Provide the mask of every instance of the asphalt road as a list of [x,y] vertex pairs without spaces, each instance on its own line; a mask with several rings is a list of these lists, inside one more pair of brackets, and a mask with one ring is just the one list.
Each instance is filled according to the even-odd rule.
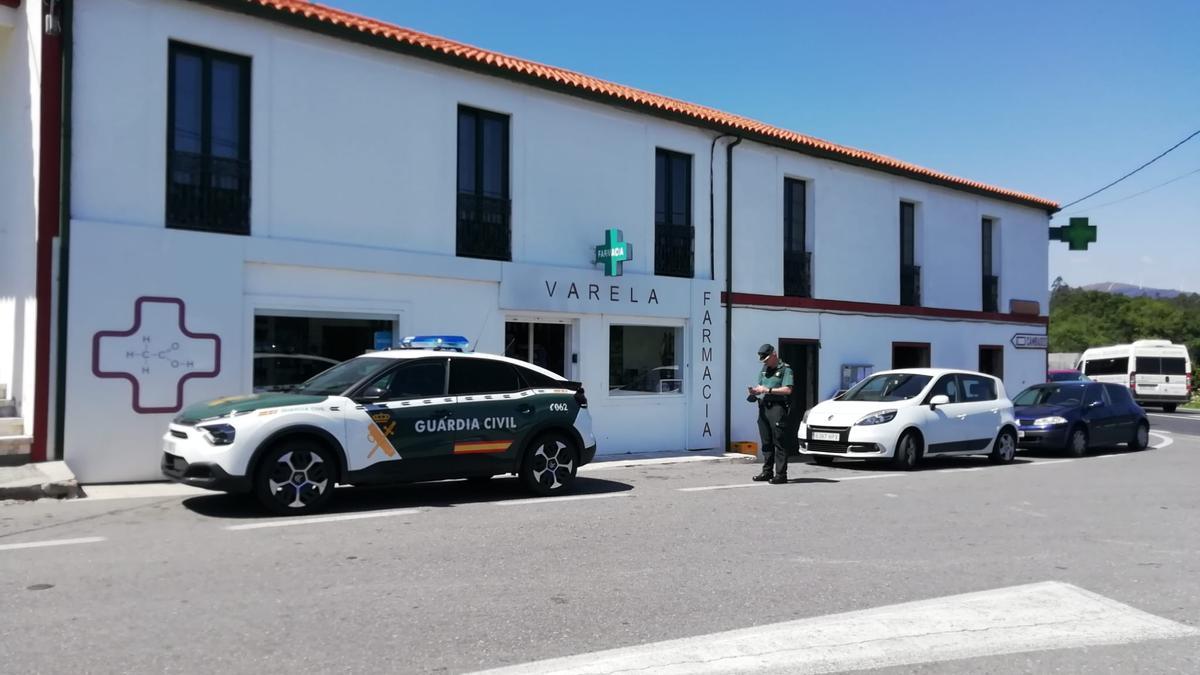
[[[1081,601],[1137,609],[1185,629],[1200,625],[1200,417],[1154,416],[1157,448],[1135,453],[1112,451],[1076,460],[1024,454],[1011,466],[992,466],[982,457],[933,462],[915,473],[897,473],[868,465],[794,466],[789,486],[748,485],[754,466],[725,461],[599,468],[580,475],[576,494],[587,499],[527,500],[513,480],[498,479],[483,488],[450,481],[391,490],[339,491],[336,513],[295,522],[265,518],[249,501],[226,496],[0,504],[0,672],[318,672],[457,673],[701,636],[692,646],[745,635],[732,631],[961,594],[1052,582],[1033,589],[1081,589]],[[1110,645],[986,648],[964,659],[926,662],[911,642],[898,641],[893,649],[919,654],[901,665],[884,650],[877,661],[887,673],[1040,672],[1200,672],[1200,636],[1165,639],[1113,638]],[[809,622],[778,641],[791,643],[821,630]],[[988,632],[949,633],[965,645]]]

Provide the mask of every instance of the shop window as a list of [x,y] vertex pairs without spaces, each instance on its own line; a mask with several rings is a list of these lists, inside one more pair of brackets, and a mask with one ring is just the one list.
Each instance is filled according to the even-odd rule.
[[811,286],[812,256],[807,247],[806,196],[806,181],[787,178],[784,182],[784,295],[795,297],[811,297],[812,293]]
[[340,362],[363,354],[379,345],[391,345],[394,321],[387,319],[363,319],[291,316],[256,315],[254,329],[253,387],[255,391],[282,391],[300,383]]
[[166,227],[246,235],[250,234],[250,58],[171,41],[169,48],[167,113],[168,117]]
[[675,327],[612,325],[610,329],[609,390],[611,395],[652,394],[682,394],[682,369],[675,356],[681,352],[682,329]]
[[690,155],[661,149],[656,149],[655,222],[655,275],[693,278],[695,233],[692,221],[692,159]]
[[457,206],[456,250],[457,256],[507,261],[511,260],[511,208],[509,170],[509,116],[461,106],[458,111]]

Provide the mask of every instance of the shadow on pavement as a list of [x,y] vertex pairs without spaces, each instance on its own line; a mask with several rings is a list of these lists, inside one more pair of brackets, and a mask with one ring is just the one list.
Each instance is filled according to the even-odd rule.
[[[1001,465],[993,465],[986,456],[938,456],[929,458],[922,458],[913,472],[944,470],[951,469],[981,468]],[[901,472],[890,465],[890,460],[845,460],[837,459],[831,468],[873,472]],[[1023,459],[1019,453],[1011,464],[1015,465],[1031,463],[1030,459]]]
[[[338,487],[328,507],[320,515],[332,515],[402,508],[428,507],[445,508],[474,503],[499,502],[535,497],[514,478],[496,477],[482,484],[464,480],[452,480],[424,483],[413,483],[390,486],[352,487]],[[200,515],[217,518],[263,518],[271,515],[252,496],[216,493],[183,500],[184,507]],[[564,496],[594,495],[630,491],[634,486],[622,482],[579,476]]]
[[[1042,448],[1018,449],[1018,457],[1023,456],[1047,459],[1061,459],[1072,458],[1070,454],[1064,450],[1060,449]],[[1091,448],[1083,457],[1106,455],[1135,453],[1139,451],[1131,450],[1124,446],[1114,446],[1102,448]]]

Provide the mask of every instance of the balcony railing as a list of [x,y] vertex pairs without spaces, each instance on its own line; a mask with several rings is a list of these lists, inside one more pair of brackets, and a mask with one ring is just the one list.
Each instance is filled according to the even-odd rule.
[[655,275],[690,278],[694,277],[694,228],[690,226],[681,226],[657,224],[655,230]]
[[238,234],[249,234],[250,191],[250,162],[181,151],[169,152],[169,159],[166,218],[168,227]]
[[784,296],[812,298],[811,272],[812,268],[812,252],[784,250]]
[[999,276],[989,275],[982,276],[982,310],[986,312],[999,312]]
[[900,277],[900,304],[904,306],[921,306],[921,270],[920,266],[916,266],[902,265]]
[[490,198],[468,193],[458,193],[457,214],[456,246],[457,256],[506,261],[511,260],[511,201],[506,199]]

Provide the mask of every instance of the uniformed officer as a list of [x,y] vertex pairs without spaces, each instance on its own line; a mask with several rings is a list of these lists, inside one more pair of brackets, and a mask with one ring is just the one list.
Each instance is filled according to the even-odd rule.
[[787,484],[787,441],[783,437],[793,383],[793,373],[789,365],[781,361],[772,344],[763,344],[758,350],[758,356],[763,365],[758,378],[758,385],[749,388],[750,394],[758,397],[758,424],[761,438],[763,455],[763,467],[761,473],[754,477],[754,481],[768,481],[772,484]]

